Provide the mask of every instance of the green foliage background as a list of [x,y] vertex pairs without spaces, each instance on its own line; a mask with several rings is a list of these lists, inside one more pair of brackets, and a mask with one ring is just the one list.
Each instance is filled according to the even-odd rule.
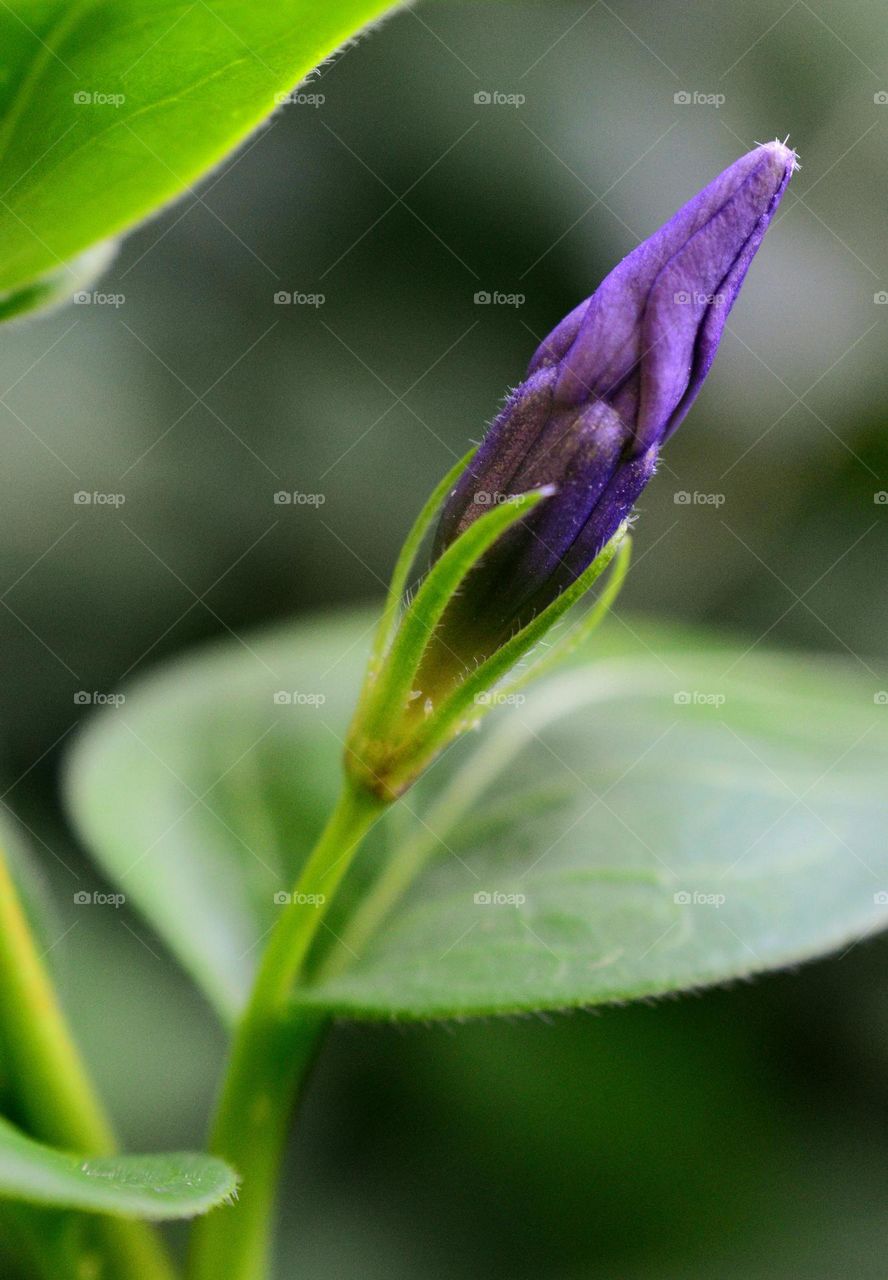
[[[125,911],[74,912],[73,891],[103,887],[64,829],[56,802],[56,762],[81,708],[76,691],[101,691],[206,637],[330,604],[376,598],[409,522],[432,484],[487,420],[547,329],[691,193],[754,141],[789,131],[804,163],[751,273],[712,376],[643,502],[634,566],[621,608],[732,630],[798,655],[826,649],[867,665],[884,653],[888,506],[873,501],[888,485],[884,344],[888,310],[873,301],[887,279],[885,150],[888,35],[876,0],[732,6],[688,0],[595,4],[428,4],[400,15],[307,86],[324,104],[289,106],[200,189],[133,236],[97,288],[126,295],[123,306],[80,305],[1,333],[0,411],[5,459],[0,539],[4,802],[30,827],[69,933],[52,952],[69,1008],[130,1145],[141,1151],[199,1144],[223,1040],[210,1015],[141,920]],[[321,1060],[284,1201],[289,1231],[284,1275],[604,1278],[643,1280],[881,1276],[885,1243],[885,944],[872,942],[815,967],[694,1000],[566,1018],[405,1030],[350,1028],[337,1032]],[[522,308],[474,305],[477,290],[526,294]],[[75,506],[77,490],[124,493],[123,507]],[[278,290],[325,294],[323,307],[274,305]],[[521,108],[474,104],[478,90],[525,94]],[[274,505],[278,489],[324,494],[323,506]],[[678,491],[725,494],[724,506],[676,504]],[[721,107],[674,103],[683,91],[726,95]]]

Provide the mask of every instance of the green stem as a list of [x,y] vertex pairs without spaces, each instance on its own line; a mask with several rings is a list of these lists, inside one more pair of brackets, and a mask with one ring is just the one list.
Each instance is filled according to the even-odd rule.
[[[32,1136],[79,1153],[93,1155],[112,1154],[116,1148],[115,1138],[70,1033],[28,924],[5,858],[0,852],[0,1029],[16,1092]],[[174,1273],[156,1234],[146,1224],[108,1217],[100,1219],[105,1251],[114,1257],[108,1274],[120,1280],[172,1280]]]
[[213,1128],[210,1149],[233,1165],[243,1181],[235,1207],[215,1213],[195,1224],[188,1274],[195,1280],[259,1280],[267,1275],[270,1231],[278,1175],[292,1108],[300,1085],[311,1064],[327,1020],[324,1014],[293,1010],[291,994],[331,901],[367,832],[384,809],[386,803],[346,782],[339,800],[298,881],[291,900],[275,927],[263,956],[248,1006],[235,1036]]

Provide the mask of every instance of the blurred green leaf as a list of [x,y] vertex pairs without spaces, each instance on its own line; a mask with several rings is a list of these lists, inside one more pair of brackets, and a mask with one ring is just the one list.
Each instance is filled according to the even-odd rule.
[[[49,953],[55,938],[52,924],[53,914],[48,896],[28,853],[23,847],[9,819],[4,814],[0,816],[0,868],[6,864],[28,925],[38,945],[44,953]],[[0,997],[0,1109],[8,1112],[14,1104],[16,1089],[14,1062],[7,1043],[4,1012],[8,997],[6,1001]],[[3,969],[2,953],[4,949],[0,945],[0,973]]]
[[88,249],[68,263],[30,283],[0,295],[0,321],[16,319],[36,310],[46,310],[66,303],[79,291],[99,277],[114,258],[117,246],[115,241],[108,241]]
[[62,931],[58,914],[44,879],[40,863],[30,843],[11,816],[0,812],[0,854],[7,863],[30,928],[50,969],[55,958],[51,953]]
[[[342,911],[331,919],[334,933],[306,1002],[355,1016],[424,1018],[578,1006],[692,988],[787,964],[830,950],[888,923],[885,771],[888,766],[888,720],[875,678],[837,661],[753,653],[668,628],[611,622],[570,668],[538,686],[436,766],[403,806],[421,817],[395,851],[422,871],[370,940],[354,936]],[[78,745],[69,775],[69,797],[80,828],[108,874],[137,902],[224,1012],[230,1015],[244,997],[259,948],[274,919],[274,894],[288,888],[333,795],[340,745],[364,659],[371,620],[355,617],[280,629],[244,647],[227,643],[178,663],[129,693],[124,708],[100,714]],[[370,847],[350,893],[379,867],[380,850]],[[501,821],[511,804],[517,821]],[[490,810],[499,821],[478,822]]]
[[279,98],[349,36],[392,6],[385,0],[265,0],[14,0],[0,7],[0,47],[2,54],[0,149],[0,291],[9,294],[60,269],[86,249],[130,227],[178,195],[234,148],[273,111]]
[[[49,954],[53,943],[59,935],[49,897],[28,850],[24,848],[10,820],[3,813],[0,817],[0,861],[6,862],[29,926],[42,951],[46,954],[48,965],[54,957]],[[14,1072],[10,1061],[8,1047],[4,1042],[4,1036],[0,1034],[0,1109],[9,1110],[14,1096]],[[3,1002],[0,998],[0,1033],[3,1030]]]
[[[232,1017],[246,997],[261,943],[275,916],[274,893],[289,890],[337,795],[341,744],[324,726],[325,720],[343,733],[356,697],[375,619],[363,614],[331,623],[328,619],[280,629],[235,655],[223,644],[137,682],[138,694],[108,717],[98,715],[87,727],[69,761],[67,787],[71,809],[100,864],[149,920],[226,1017]],[[326,699],[322,705],[278,701],[281,693]]]
[[238,1180],[230,1168],[215,1157],[188,1153],[139,1156],[115,1156],[87,1159],[48,1147],[31,1140],[4,1120],[0,1120],[0,1195],[12,1199],[84,1211],[158,1220],[194,1217],[234,1197]]

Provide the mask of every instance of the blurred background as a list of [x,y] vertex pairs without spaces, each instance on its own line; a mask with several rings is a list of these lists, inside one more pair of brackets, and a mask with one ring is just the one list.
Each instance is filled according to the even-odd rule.
[[[128,239],[91,300],[1,332],[0,413],[5,458],[0,545],[4,795],[65,905],[80,858],[59,810],[56,769],[86,692],[104,691],[202,640],[324,607],[376,598],[409,523],[433,483],[480,433],[540,340],[642,238],[754,142],[789,135],[803,162],[755,263],[704,391],[643,500],[634,568],[620,608],[706,624],[762,645],[843,653],[852,664],[883,653],[888,614],[888,437],[885,420],[888,316],[888,29],[880,0],[748,0],[743,6],[687,0],[599,0],[591,4],[424,3],[400,14],[331,62],[213,177]],[[730,991],[583,1016],[403,1030],[344,1027],[328,1043],[311,1090],[285,1196],[284,1276],[645,1280],[882,1277],[888,1234],[888,1032],[885,943],[864,943],[840,957]],[[127,1141],[137,1148],[199,1145],[224,1042],[210,1014],[140,919],[123,912],[72,931],[53,952],[71,1011]],[[675,501],[683,493],[722,496],[723,503]],[[312,497],[281,505],[277,491]]]

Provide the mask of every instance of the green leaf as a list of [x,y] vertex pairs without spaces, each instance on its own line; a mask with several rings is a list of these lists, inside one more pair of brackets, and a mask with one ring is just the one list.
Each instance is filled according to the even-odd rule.
[[[282,629],[257,643],[244,664],[223,644],[138,681],[133,706],[124,703],[113,717],[95,716],[69,760],[68,789],[72,810],[99,863],[154,926],[228,1019],[244,1002],[262,941],[275,917],[274,893],[288,891],[338,794],[342,746],[335,734],[345,735],[377,617],[364,615]],[[298,695],[299,702],[275,701],[279,694]]]
[[68,303],[84,286],[92,283],[101,275],[113,259],[118,247],[114,240],[90,248],[68,263],[25,285],[0,294],[0,321],[7,321],[19,318],[35,310],[45,310]]
[[[450,750],[392,813],[388,833],[379,830],[344,887],[362,895],[362,910],[351,924],[338,903],[313,984],[300,997],[314,1006],[358,1017],[427,1018],[581,1006],[691,988],[781,966],[842,947],[888,924],[888,805],[883,779],[888,767],[888,680],[860,664],[737,646],[674,628],[610,619],[560,673],[538,684]],[[128,690],[124,706],[97,715],[71,759],[67,786],[75,819],[102,866],[148,917],[228,1017],[240,1006],[274,913],[274,892],[288,890],[335,794],[342,741],[373,629],[371,616],[347,616],[276,629],[244,646],[226,643],[187,658]],[[288,704],[274,703],[275,689],[298,695]]]
[[[28,925],[40,949],[47,957],[47,963],[54,958],[50,953],[52,945],[62,931],[57,925],[49,896],[30,855],[30,850],[24,849],[17,833],[5,812],[0,812],[0,881],[2,881],[2,866],[6,864]],[[6,1039],[7,1030],[3,1013],[4,1000],[0,997],[0,1111],[7,1110],[13,1105],[15,1094],[14,1065]],[[0,939],[0,973],[3,968],[3,947]]]
[[53,1149],[34,1141],[0,1118],[0,1196],[31,1203],[98,1213],[155,1220],[191,1218],[234,1198],[238,1181],[230,1168],[219,1159],[202,1154],[186,1153],[139,1156],[128,1155],[85,1158]]
[[63,267],[83,251],[124,231],[185,191],[262,123],[285,93],[354,32],[392,7],[387,0],[110,0],[13,0],[0,6],[0,293],[10,294]]
[[29,926],[48,966],[54,961],[53,948],[63,930],[58,913],[44,878],[41,866],[28,837],[7,809],[0,812],[0,855],[7,864]]

